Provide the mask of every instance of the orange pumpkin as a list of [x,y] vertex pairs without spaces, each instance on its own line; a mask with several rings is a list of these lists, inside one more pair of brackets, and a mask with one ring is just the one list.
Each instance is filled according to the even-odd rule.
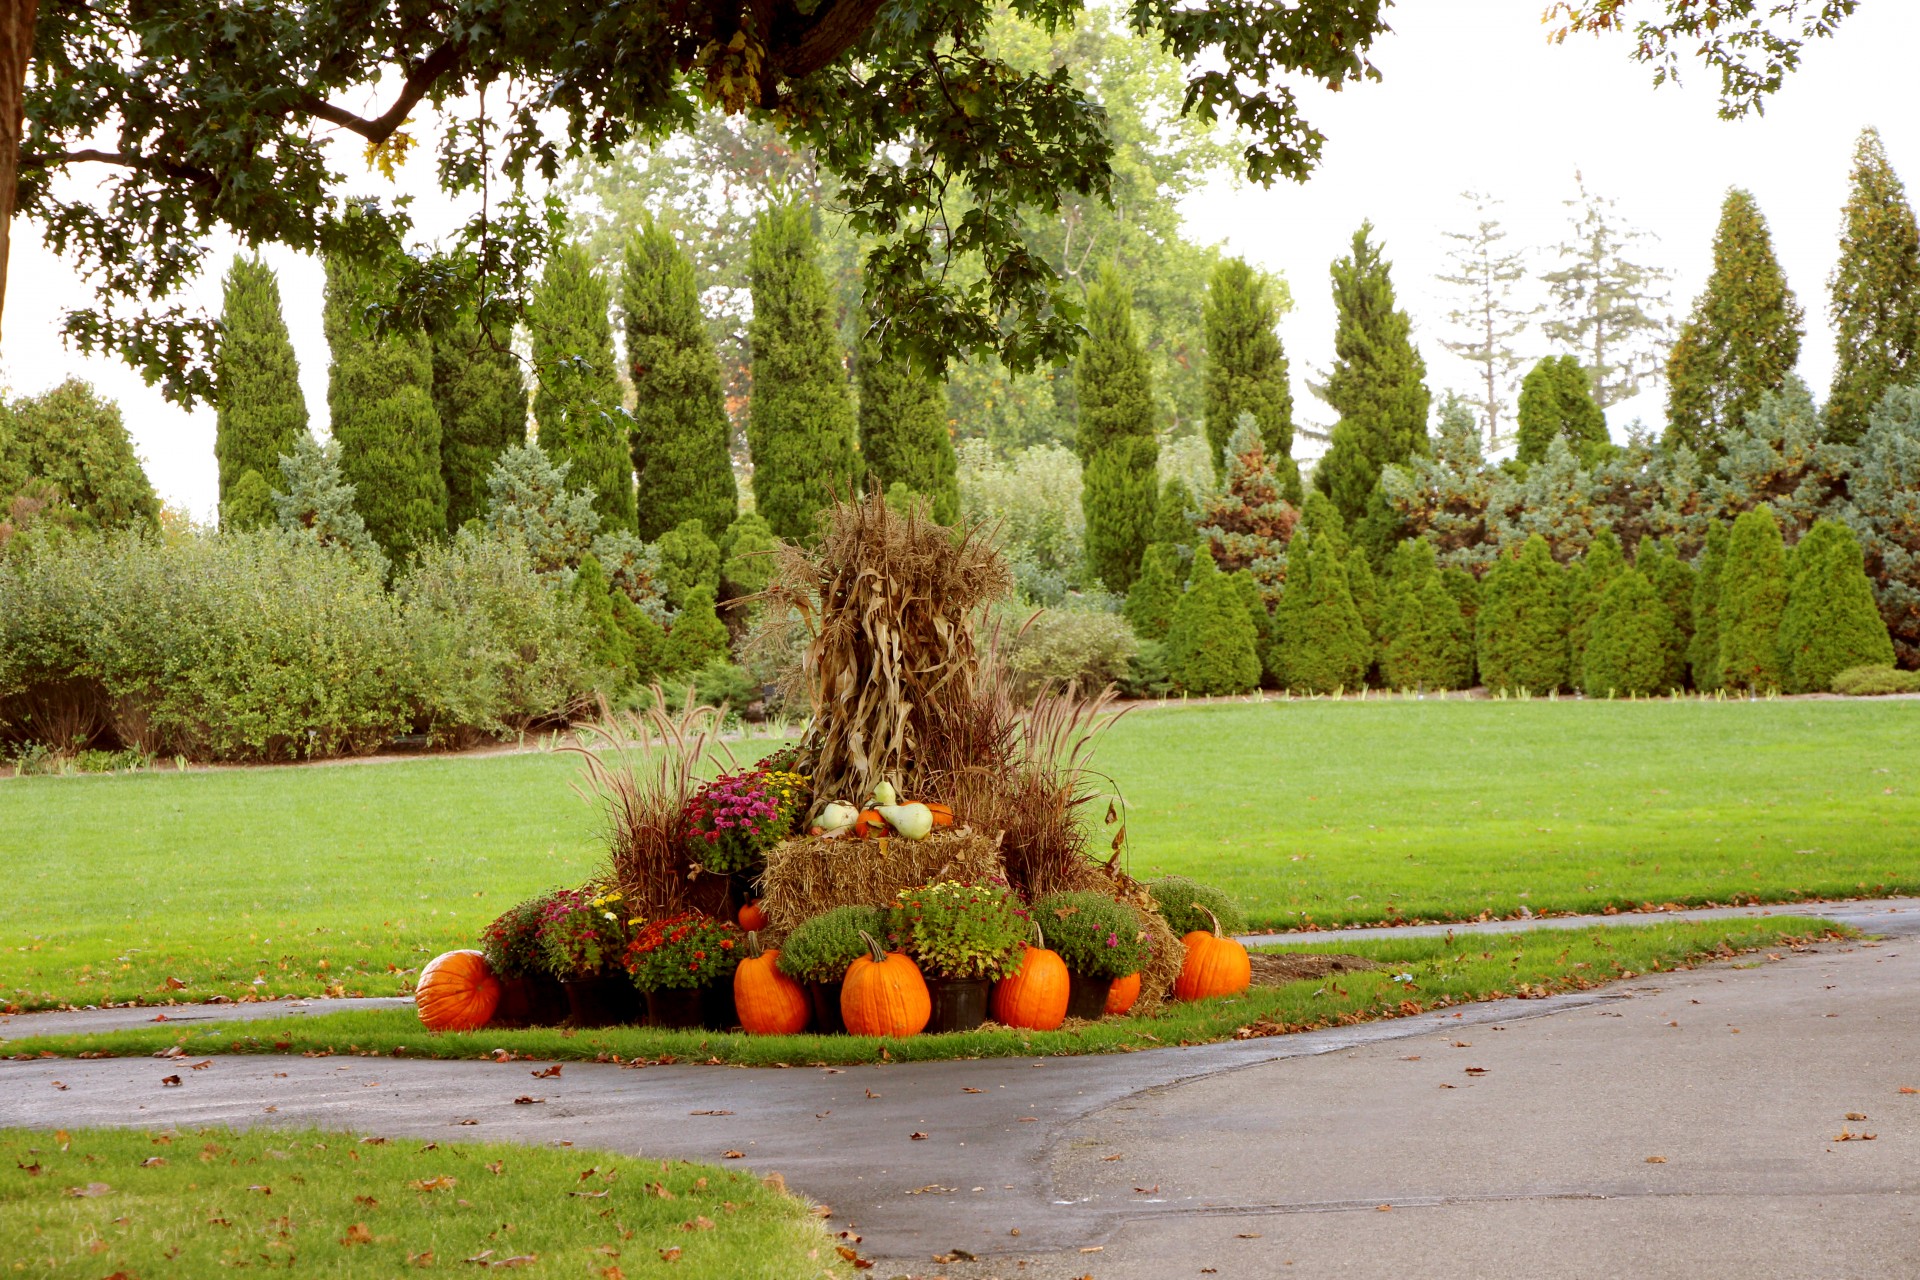
[[884,819],[876,810],[868,809],[860,811],[853,827],[853,836],[857,839],[884,838],[889,834],[891,829]]
[[1140,992],[1141,982],[1141,975],[1137,971],[1115,980],[1110,988],[1105,1008],[1106,1013],[1112,1015],[1125,1015],[1136,1002]]
[[1212,932],[1197,929],[1184,936],[1186,955],[1174,989],[1177,999],[1193,1000],[1240,993],[1248,989],[1251,982],[1250,959],[1244,947],[1236,940],[1223,937],[1217,917],[1207,912],[1213,924]]
[[416,1007],[423,1024],[431,1031],[465,1031],[483,1028],[493,1016],[501,997],[501,984],[492,972],[482,952],[475,950],[456,950],[437,957],[425,966],[416,985]]
[[944,804],[935,802],[926,802],[928,808],[932,814],[934,826],[939,827],[953,826],[955,822],[955,817],[950,807]]
[[994,1019],[1006,1026],[1038,1030],[1058,1029],[1064,1021],[1068,1004],[1070,979],[1066,965],[1058,953],[1044,948],[1044,936],[1039,947],[1027,946],[1023,948],[1022,964],[1018,972],[997,982],[992,995],[991,1006]]
[[925,1029],[931,1015],[931,997],[917,964],[902,952],[886,953],[871,936],[861,933],[871,952],[854,960],[843,980],[840,1007],[845,1028],[850,1034],[889,1037],[909,1037]]
[[750,1034],[794,1034],[805,1028],[811,1017],[811,1003],[806,989],[777,969],[778,949],[760,952],[756,932],[749,931],[748,936],[749,957],[740,961],[733,978],[733,990],[737,1014],[741,1027]]
[[738,926],[749,934],[766,929],[767,917],[759,900],[755,899],[740,908],[737,917]]

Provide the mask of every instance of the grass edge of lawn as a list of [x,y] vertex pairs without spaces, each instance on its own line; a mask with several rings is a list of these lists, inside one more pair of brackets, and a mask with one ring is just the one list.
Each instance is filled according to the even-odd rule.
[[1677,921],[1629,928],[1539,929],[1496,935],[1328,940],[1284,950],[1361,955],[1384,967],[1251,991],[1239,996],[1167,1006],[1153,1017],[1105,1019],[1048,1032],[1027,1032],[991,1025],[976,1031],[893,1039],[833,1035],[753,1036],[744,1033],[623,1027],[588,1030],[552,1028],[429,1034],[411,1009],[355,1011],[198,1028],[160,1026],[0,1040],[0,1054],[14,1059],[233,1054],[343,1055],[451,1060],[594,1062],[631,1066],[683,1063],[777,1067],[1127,1052],[1316,1030],[1502,999],[1536,999],[1774,948],[1799,950],[1815,942],[1859,937],[1859,931],[1816,918],[1786,916],[1752,920]]

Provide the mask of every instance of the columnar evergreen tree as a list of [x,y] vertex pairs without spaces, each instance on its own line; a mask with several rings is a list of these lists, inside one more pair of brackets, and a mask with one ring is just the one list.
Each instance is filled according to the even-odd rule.
[[1205,423],[1217,477],[1224,472],[1230,444],[1242,413],[1253,415],[1270,461],[1285,491],[1299,501],[1299,471],[1291,456],[1293,407],[1287,359],[1276,331],[1278,316],[1269,296],[1268,282],[1241,258],[1227,258],[1217,264],[1210,279],[1203,310],[1206,339]]
[[754,311],[749,329],[753,379],[747,434],[754,467],[753,486],[757,508],[779,538],[809,540],[815,533],[815,515],[838,494],[850,491],[856,478],[855,420],[827,287],[818,262],[810,208],[797,202],[768,207],[754,231],[748,263]]
[[1779,390],[1797,363],[1803,334],[1803,311],[1787,284],[1773,249],[1767,225],[1751,194],[1735,188],[1727,195],[1714,241],[1712,274],[1670,353],[1668,365],[1668,438],[1704,457],[1718,457],[1727,436],[1759,404],[1762,393]]
[[1207,542],[1217,565],[1229,573],[1256,566],[1256,578],[1272,578],[1300,512],[1285,500],[1282,483],[1271,465],[1263,439],[1252,414],[1244,411],[1226,449],[1227,467],[1225,488],[1208,500],[1201,513],[1198,532]]
[[1642,696],[1671,691],[1672,656],[1679,644],[1671,614],[1645,576],[1636,568],[1625,568],[1610,581],[1602,595],[1593,622],[1582,665],[1584,691],[1589,697]]
[[1566,578],[1567,603],[1568,659],[1570,676],[1577,684],[1584,669],[1584,657],[1592,626],[1607,587],[1626,567],[1622,548],[1611,528],[1601,528],[1580,560],[1569,565]]
[[1474,670],[1473,627],[1463,616],[1455,599],[1436,572],[1427,578],[1416,594],[1411,595],[1396,617],[1397,626],[1385,636],[1382,659],[1383,678],[1390,689],[1451,690],[1469,687]]
[[858,421],[862,464],[884,489],[898,483],[929,500],[934,520],[951,525],[960,514],[957,461],[949,425],[945,386],[939,377],[903,356],[887,358],[870,347],[862,350],[857,364],[860,398]]
[[1667,271],[1630,259],[1628,250],[1649,235],[1619,220],[1613,199],[1590,192],[1577,172],[1578,195],[1565,203],[1571,212],[1570,237],[1557,248],[1561,267],[1542,276],[1549,289],[1550,304],[1543,328],[1549,340],[1579,353],[1596,400],[1602,410],[1636,394],[1660,372],[1668,328],[1665,316]]
[[1514,287],[1527,276],[1524,253],[1504,247],[1508,234],[1493,212],[1499,202],[1481,193],[1465,192],[1461,197],[1472,205],[1477,222],[1471,231],[1442,233],[1455,244],[1448,254],[1450,269],[1436,278],[1455,289],[1458,301],[1447,317],[1457,336],[1441,344],[1465,361],[1476,366],[1480,392],[1466,401],[1481,411],[1487,448],[1503,445],[1512,377],[1522,360],[1511,344],[1526,331],[1533,310],[1523,310],[1513,300]]
[[686,594],[666,639],[662,668],[665,674],[686,674],[698,671],[710,663],[727,657],[729,635],[726,627],[717,614],[713,588],[703,583]]
[[1260,585],[1250,570],[1242,569],[1227,576],[1236,590],[1254,628],[1256,657],[1270,649],[1273,633],[1272,615]]
[[1733,523],[1719,585],[1719,677],[1724,688],[1762,692],[1783,687],[1779,645],[1781,623],[1787,597],[1786,554],[1781,532],[1770,509],[1761,507],[1741,514]]
[[1897,387],[1889,390],[1870,417],[1849,482],[1848,518],[1864,552],[1867,571],[1902,667],[1920,669],[1920,387]]
[[1385,604],[1365,548],[1356,545],[1347,554],[1341,565],[1348,582],[1348,590],[1373,645],[1369,659],[1369,674],[1379,656],[1380,646],[1385,634]]
[[331,257],[326,264],[327,281],[324,326],[331,353],[328,396],[331,434],[343,476],[354,488],[356,506],[371,536],[393,562],[404,563],[416,550],[446,533],[447,492],[441,466],[441,426],[433,399],[433,363],[429,341],[423,333],[374,332],[365,315],[366,304],[376,299],[380,284],[365,268]]
[[1220,573],[1204,545],[1195,552],[1191,581],[1175,609],[1166,640],[1167,673],[1175,686],[1185,692],[1207,696],[1243,693],[1259,685],[1261,666],[1256,650],[1256,633],[1240,593],[1228,575]]
[[1088,563],[1110,591],[1123,594],[1137,575],[1158,505],[1156,416],[1148,360],[1134,333],[1131,292],[1110,265],[1087,290],[1087,334],[1075,370],[1078,416],[1075,445],[1083,464],[1083,503]]
[[1889,163],[1877,129],[1863,130],[1856,149],[1838,262],[1830,279],[1831,309],[1835,332],[1837,361],[1826,412],[1827,438],[1844,443],[1855,443],[1866,430],[1868,417],[1889,387],[1920,380],[1920,230],[1903,185]]
[[1674,627],[1674,643],[1668,654],[1668,664],[1660,688],[1679,690],[1686,687],[1693,634],[1693,598],[1697,587],[1693,568],[1678,557],[1670,543],[1656,542],[1649,536],[1643,536],[1634,558],[1634,567],[1645,577],[1668,612]]
[[1143,558],[1141,572],[1128,591],[1122,611],[1137,636],[1145,640],[1164,640],[1172,623],[1173,615],[1181,597],[1181,564],[1172,544],[1156,542],[1149,544]]
[[637,481],[637,529],[642,538],[651,540],[688,519],[699,519],[709,537],[718,539],[735,519],[739,493],[731,462],[731,424],[726,413],[721,364],[701,309],[699,287],[693,263],[666,227],[648,217],[626,245],[621,293],[629,371],[636,393],[630,436],[632,462]]
[[1196,510],[1194,496],[1185,481],[1176,475],[1168,478],[1163,484],[1158,497],[1150,542],[1167,544],[1177,551],[1182,572],[1191,555],[1195,536]]
[[276,273],[258,256],[236,255],[223,283],[223,305],[217,360],[218,387],[215,452],[219,470],[221,516],[224,527],[249,527],[272,521],[272,511],[258,507],[259,484],[249,487],[253,495],[230,511],[238,487],[249,470],[268,486],[280,476],[279,456],[293,453],[296,441],[308,431],[307,407],[298,382],[298,366],[283,315]]
[[0,473],[10,473],[11,484],[0,490],[0,501],[12,497],[16,487],[35,480],[49,486],[72,508],[80,526],[100,530],[156,527],[160,513],[160,502],[142,466],[116,403],[97,394],[89,384],[70,378],[46,392],[0,404]]
[[655,544],[659,554],[659,576],[668,606],[677,609],[685,608],[687,600],[695,590],[703,588],[707,591],[710,603],[717,598],[724,556],[718,544],[706,536],[703,525],[698,519],[689,519],[661,536]]
[[1362,688],[1373,657],[1373,642],[1348,589],[1347,577],[1333,538],[1312,532],[1298,533],[1289,552],[1288,581],[1274,615],[1274,653],[1270,665],[1281,685],[1294,691],[1324,693]]
[[595,508],[610,529],[636,528],[636,511],[627,417],[623,408],[609,321],[610,293],[584,248],[570,242],[558,248],[548,262],[528,312],[532,354],[538,385],[533,400],[533,415],[541,446],[555,463],[569,463],[570,482],[593,493]]
[[1543,460],[1554,437],[1564,438],[1584,463],[1592,466],[1610,442],[1604,413],[1592,397],[1589,376],[1576,357],[1569,355],[1542,359],[1523,381],[1518,408],[1517,459],[1527,464]]
[[302,434],[277,462],[282,488],[271,493],[271,504],[279,528],[325,546],[333,546],[385,569],[385,558],[355,507],[355,486],[345,480],[334,445],[320,446],[310,434]]
[[1728,527],[1723,523],[1716,521],[1709,525],[1695,578],[1691,609],[1693,630],[1687,653],[1694,688],[1705,693],[1721,688],[1720,663],[1720,589],[1728,542]]
[[1481,605],[1476,622],[1476,649],[1481,678],[1489,688],[1512,692],[1527,691],[1544,694],[1568,685],[1567,615],[1562,567],[1555,561],[1544,538],[1535,533],[1520,548],[1503,552],[1485,578]]
[[471,317],[464,318],[432,336],[434,401],[441,425],[441,470],[447,493],[447,528],[454,532],[470,520],[484,518],[487,506],[487,477],[504,450],[527,442],[528,398],[520,366],[509,345],[507,332],[487,332]]
[[1892,665],[1895,653],[1867,578],[1860,546],[1849,528],[1835,520],[1820,520],[1795,547],[1790,586],[1779,632],[1780,662],[1786,693],[1827,692],[1839,671],[1862,665]]
[[1330,496],[1350,526],[1365,515],[1383,467],[1429,451],[1426,427],[1430,401],[1424,362],[1412,343],[1410,316],[1397,308],[1389,267],[1373,239],[1371,223],[1364,223],[1353,239],[1351,255],[1334,261],[1331,270],[1338,323],[1335,338],[1336,360],[1324,389],[1316,390],[1339,415],[1330,447],[1314,473],[1314,486]]

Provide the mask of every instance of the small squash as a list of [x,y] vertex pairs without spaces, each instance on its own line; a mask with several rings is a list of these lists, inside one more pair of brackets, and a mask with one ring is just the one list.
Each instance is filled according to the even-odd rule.
[[848,1034],[904,1038],[921,1033],[931,1018],[931,996],[918,966],[904,952],[885,953],[872,936],[862,932],[871,954],[854,959],[843,980],[840,1008]]
[[1006,1026],[1038,1030],[1055,1030],[1064,1023],[1069,999],[1070,976],[1064,961],[1057,953],[1044,947],[1044,937],[1036,926],[1035,933],[1041,945],[1024,947],[1019,972],[997,982],[992,994],[991,1009],[994,1019]]
[[742,906],[737,913],[737,923],[742,930],[750,934],[763,930],[767,927],[767,917],[759,899],[755,899]]
[[812,1011],[810,998],[805,988],[777,968],[778,949],[761,952],[755,932],[749,930],[747,940],[749,957],[740,961],[733,976],[733,991],[737,1015],[742,1029],[751,1034],[794,1034],[807,1027]]
[[1193,1000],[1235,994],[1247,990],[1251,983],[1250,959],[1244,947],[1236,940],[1223,936],[1217,916],[1196,904],[1213,922],[1212,932],[1197,929],[1184,936],[1186,956],[1174,987],[1176,999]]
[[1104,1013],[1111,1015],[1126,1015],[1138,999],[1141,986],[1141,973],[1135,972],[1114,980],[1110,987]]
[[463,1031],[480,1029],[488,1023],[498,1006],[502,992],[501,984],[490,968],[483,953],[477,950],[456,950],[437,957],[425,966],[416,985],[416,1007],[422,1022],[429,1031]]

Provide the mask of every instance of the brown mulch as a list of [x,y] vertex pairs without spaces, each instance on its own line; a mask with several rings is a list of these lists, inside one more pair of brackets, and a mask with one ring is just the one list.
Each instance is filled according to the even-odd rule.
[[1322,979],[1332,974],[1378,969],[1379,964],[1360,956],[1316,953],[1282,954],[1251,953],[1250,958],[1252,970],[1252,985],[1256,987],[1273,987],[1296,981]]

